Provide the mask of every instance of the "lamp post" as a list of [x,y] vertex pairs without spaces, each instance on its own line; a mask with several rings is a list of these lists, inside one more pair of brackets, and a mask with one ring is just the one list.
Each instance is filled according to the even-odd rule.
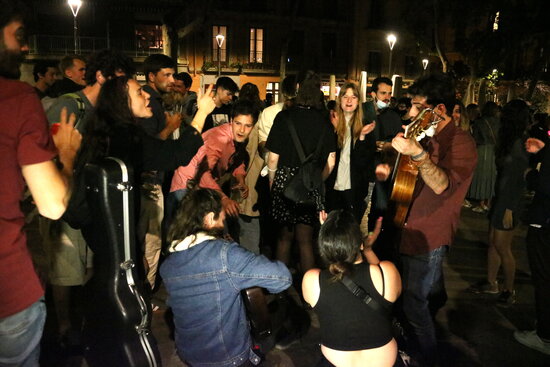
[[70,7],[74,17],[74,53],[77,54],[78,52],[78,48],[77,33],[78,29],[77,24],[77,15],[82,4],[82,0],[68,0],[68,4]]
[[424,73],[425,73],[429,63],[429,60],[426,58],[422,60],[422,62]]
[[389,65],[388,76],[391,78],[392,57],[392,54],[393,48],[396,42],[396,37],[394,34],[390,34],[387,36],[387,40],[390,48],[389,61]]
[[218,77],[220,77],[221,73],[221,49],[225,38],[222,34],[218,34],[216,37],[216,39],[218,46]]

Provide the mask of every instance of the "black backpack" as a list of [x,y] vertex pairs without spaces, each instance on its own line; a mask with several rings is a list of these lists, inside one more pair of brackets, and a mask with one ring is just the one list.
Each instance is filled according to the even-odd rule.
[[288,180],[283,191],[283,196],[297,204],[309,206],[315,206],[315,196],[312,194],[316,189],[321,196],[324,197],[324,185],[322,177],[322,173],[323,167],[319,161],[320,152],[326,130],[323,131],[319,139],[315,150],[306,157],[303,148],[296,131],[293,121],[289,118],[288,127],[296,150],[300,159],[301,165],[295,175]]

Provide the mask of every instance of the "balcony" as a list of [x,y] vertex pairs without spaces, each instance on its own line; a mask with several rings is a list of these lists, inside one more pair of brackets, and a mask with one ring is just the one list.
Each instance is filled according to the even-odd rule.
[[[279,61],[278,59],[274,62],[268,58],[266,58],[267,54],[263,54],[262,57],[258,58],[262,62],[250,62],[248,56],[240,57],[229,57],[229,61],[222,61],[221,64],[222,71],[228,72],[245,73],[279,73]],[[213,72],[217,71],[218,64],[217,55],[209,55],[205,56],[202,69],[206,72]],[[217,52],[215,49],[213,52]]]
[[[105,37],[77,37],[79,54],[90,54],[96,51],[108,48],[116,49],[121,51],[132,57],[145,57],[151,54],[163,53],[163,47],[147,47],[141,40],[135,39],[109,39]],[[35,35],[30,37],[29,42],[29,54],[39,56],[53,55],[58,56],[72,54],[74,53],[74,38],[71,36]]]

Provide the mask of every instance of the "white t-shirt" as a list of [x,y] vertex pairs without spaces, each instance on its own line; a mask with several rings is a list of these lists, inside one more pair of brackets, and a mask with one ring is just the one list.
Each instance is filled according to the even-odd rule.
[[282,111],[284,103],[280,102],[276,104],[266,108],[262,112],[258,120],[258,124],[259,142],[264,142],[266,141],[272,126],[275,118],[280,111]]
[[347,127],[343,145],[341,151],[335,184],[334,189],[338,191],[342,191],[351,189],[350,166],[351,135],[350,122],[351,118],[346,118],[346,123]]

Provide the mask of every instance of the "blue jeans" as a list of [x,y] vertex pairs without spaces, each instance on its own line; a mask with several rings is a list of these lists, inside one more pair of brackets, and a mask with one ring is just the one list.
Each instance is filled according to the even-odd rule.
[[260,238],[260,230],[259,217],[252,217],[243,215],[239,215],[238,221],[239,225],[239,237],[237,242],[243,247],[252,252],[258,255],[260,254],[259,248]]
[[434,324],[432,316],[434,313],[430,308],[430,299],[436,297],[440,299],[446,297],[442,267],[442,263],[448,246],[442,246],[426,254],[410,256],[401,254],[402,266],[403,296],[403,310],[406,317],[411,326],[422,355],[425,359],[426,366],[432,365],[435,361],[437,357],[437,343]]
[[24,310],[13,315],[0,320],[0,367],[33,367],[39,365],[40,347],[40,343],[46,316],[46,308],[43,296],[42,298]]

